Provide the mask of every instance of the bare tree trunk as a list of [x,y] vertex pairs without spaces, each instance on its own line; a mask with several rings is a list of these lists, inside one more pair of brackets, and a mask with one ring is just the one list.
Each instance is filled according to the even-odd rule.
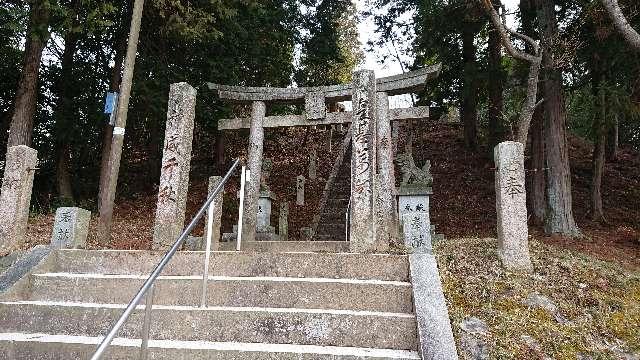
[[561,76],[561,72],[556,68],[553,53],[553,43],[558,35],[554,0],[539,0],[541,5],[540,20],[541,26],[544,30],[544,36],[543,61],[545,69],[544,83],[545,135],[545,145],[547,168],[547,210],[545,214],[545,231],[551,234],[556,233],[571,237],[582,236],[575,222],[572,207],[571,178],[566,133],[566,117]]
[[109,155],[108,185],[105,189],[100,206],[100,217],[98,223],[98,234],[97,238],[101,245],[106,246],[110,240],[114,205],[120,164],[122,153],[129,101],[135,64],[142,15],[144,4],[144,0],[135,0],[133,10],[128,43],[124,66],[123,80],[117,108],[116,123],[112,140],[110,156]]
[[533,223],[541,226],[544,222],[544,218],[546,206],[545,192],[546,178],[544,150],[544,119],[542,110],[538,109],[534,113],[530,130],[531,148],[530,152],[531,158],[531,166],[529,179],[530,185],[528,194],[530,207],[530,212],[533,218]]
[[630,25],[625,16],[620,8],[617,0],[601,0],[610,17],[616,28],[624,38],[628,44],[635,48],[636,50],[640,51],[640,34]]
[[[114,40],[115,55],[114,64],[111,77],[109,90],[112,92],[118,92],[122,76],[122,69],[127,43],[127,34],[126,29],[128,26],[128,19],[130,16],[130,0],[121,0],[121,13],[120,26],[117,34]],[[111,145],[113,133],[113,126],[107,121],[104,126],[103,131],[103,136],[101,157],[98,203],[98,208],[100,208],[105,194],[105,190],[108,186],[108,180],[109,158],[111,149]]]
[[606,68],[599,58],[597,53],[593,55],[592,74],[592,90],[596,98],[596,103],[598,111],[596,111],[593,121],[593,128],[595,137],[592,164],[591,204],[591,215],[593,221],[601,222],[605,222],[601,190],[605,161],[606,123],[606,111],[605,94],[603,86],[603,75],[602,71]]
[[56,181],[58,197],[66,205],[72,205],[74,201],[71,176],[71,150],[70,139],[73,134],[73,127],[75,123],[74,104],[75,81],[73,72],[74,66],[74,56],[76,51],[78,38],[78,32],[70,30],[78,26],[79,21],[77,13],[79,9],[80,0],[73,0],[70,4],[70,8],[73,18],[70,28],[68,29],[64,38],[64,49],[61,61],[61,74],[57,85],[58,101],[54,115],[56,123],[55,131],[56,171]]
[[[490,149],[492,149],[504,139],[503,111],[504,71],[502,67],[501,40],[501,36],[498,29],[493,28],[489,32],[488,45],[489,57],[488,55],[489,65],[489,71],[491,78],[488,83],[489,103],[488,115],[489,139]],[[495,0],[493,3],[496,10],[500,9],[501,4],[500,0]]]
[[476,33],[472,24],[465,23],[462,33],[463,49],[463,84],[461,104],[461,113],[464,129],[464,141],[466,147],[473,150],[477,148],[477,104],[478,100],[477,95],[478,89],[476,55],[476,48],[474,41]]
[[44,0],[34,0],[30,7],[30,15],[24,54],[23,68],[15,97],[9,135],[7,143],[7,147],[18,145],[31,145],[34,116],[36,110],[39,74],[39,71],[43,50],[49,37],[48,27],[49,17],[49,10]]
[[619,144],[619,114],[615,113],[613,117],[613,120],[609,127],[607,134],[606,149],[606,161],[613,162],[617,160],[617,155]]

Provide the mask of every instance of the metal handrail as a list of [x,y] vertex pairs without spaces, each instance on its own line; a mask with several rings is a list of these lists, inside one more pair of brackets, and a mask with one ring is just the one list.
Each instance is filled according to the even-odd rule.
[[[237,159],[212,193],[189,224],[177,239],[175,243],[158,264],[129,304],[121,316],[100,344],[90,360],[96,360],[100,359],[120,329],[125,323],[147,292],[153,286],[155,281],[176,252],[182,245],[184,241],[191,232],[208,209],[213,200],[220,192],[239,164],[241,160]],[[151,295],[147,300],[153,300]],[[148,327],[148,322],[146,318],[147,323],[145,327]],[[147,307],[152,304],[146,304]],[[142,344],[144,348],[144,340]]]

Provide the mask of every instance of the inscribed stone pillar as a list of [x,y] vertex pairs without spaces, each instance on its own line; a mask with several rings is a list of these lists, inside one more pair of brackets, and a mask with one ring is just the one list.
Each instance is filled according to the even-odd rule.
[[309,179],[314,180],[316,179],[317,175],[317,165],[318,159],[317,150],[313,149],[310,154],[309,157],[309,164],[308,171]]
[[389,103],[387,93],[381,92],[377,94],[377,156],[378,188],[376,200],[376,216],[377,224],[376,235],[380,244],[390,244],[396,241],[398,230],[397,223],[397,217],[394,196],[395,188],[394,159],[391,134],[391,127],[389,115]]
[[263,124],[266,111],[266,104],[261,101],[253,101],[252,108],[247,165],[250,172],[250,177],[246,185],[245,194],[244,213],[243,217],[242,242],[255,241],[257,220],[258,202],[260,194],[260,182],[262,174],[263,149],[264,133]]
[[[214,198],[213,203],[213,221],[212,230],[211,251],[218,251],[219,247],[221,232],[221,218],[223,206],[223,199],[224,189],[222,189],[220,193]],[[220,182],[222,178],[221,176],[213,176],[209,178],[208,190],[208,194],[211,195]],[[205,223],[205,228],[203,238],[206,245],[207,231],[207,227]],[[209,213],[207,212],[206,218],[209,219]]]
[[279,224],[278,222],[279,230],[279,235],[281,240],[283,241],[287,241],[288,239],[288,222],[289,204],[288,202],[284,202],[280,204],[279,219]]
[[418,212],[412,211],[403,215],[402,219],[403,227],[404,243],[406,247],[418,253],[432,253],[431,225],[430,222],[429,214],[424,212]]
[[72,207],[61,207],[56,210],[55,221],[51,239],[51,244],[53,248],[64,249],[84,249],[86,246],[86,239],[88,234],[91,212],[82,208]]
[[296,204],[300,206],[304,206],[305,184],[306,180],[304,176],[303,175],[299,175],[296,179]]
[[29,207],[31,198],[34,175],[37,164],[37,151],[24,145],[19,145],[8,148],[6,156],[5,169],[0,198],[0,257],[7,254],[23,244],[29,213]]
[[353,80],[353,96],[352,143],[353,148],[351,168],[351,191],[350,252],[375,252],[379,250],[374,231],[374,208],[375,176],[376,166],[375,161],[376,139],[375,133],[376,129],[375,123],[376,81],[373,71],[365,70],[354,73]]
[[154,230],[153,249],[167,249],[172,245],[183,230],[184,225],[188,187],[194,123],[195,116],[196,90],[187,83],[176,83],[171,85],[170,90],[160,181]]
[[524,160],[524,147],[521,143],[508,141],[498,144],[494,150],[494,158],[496,169],[495,181],[496,199],[498,243],[499,247],[499,255],[505,267],[510,270],[521,271],[532,271],[532,266],[529,254],[525,183]]

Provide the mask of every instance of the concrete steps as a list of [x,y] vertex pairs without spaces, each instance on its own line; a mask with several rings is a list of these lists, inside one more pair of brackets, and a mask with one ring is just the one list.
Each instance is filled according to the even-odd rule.
[[[410,283],[394,281],[334,279],[319,278],[248,277],[209,276],[207,306],[228,306],[315,309],[343,309],[347,307],[359,311],[369,311],[411,313],[412,308]],[[32,291],[30,299],[40,301],[108,303],[127,303],[139,289],[146,277],[142,275],[118,275],[55,273],[45,273],[32,276]],[[202,276],[163,276],[157,281],[154,304],[186,306],[200,306]]]
[[[199,307],[204,252],[178,252],[158,282],[155,293],[150,336],[150,359],[419,359],[416,318],[414,313],[407,256],[334,253],[302,253],[212,252],[206,307]],[[59,250],[52,253],[21,283],[22,288],[0,294],[0,354],[7,354],[12,359],[86,359],[94,351],[97,344],[119,317],[130,299],[159,260],[163,253],[147,251],[105,251]],[[120,332],[108,359],[127,359],[137,356],[144,308],[141,304]]]

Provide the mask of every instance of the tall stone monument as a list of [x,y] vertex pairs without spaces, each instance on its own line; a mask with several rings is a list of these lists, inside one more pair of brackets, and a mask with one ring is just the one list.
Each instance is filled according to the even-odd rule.
[[529,254],[526,199],[524,161],[524,147],[521,143],[508,141],[498,144],[494,149],[494,158],[496,169],[495,181],[496,199],[498,244],[499,248],[499,255],[505,267],[510,270],[531,272],[533,269]]
[[183,230],[184,225],[189,178],[194,122],[195,116],[196,90],[187,83],[176,83],[171,85],[170,89],[167,118],[160,182],[154,230],[153,249],[167,249],[172,245]]
[[61,207],[56,210],[55,221],[51,239],[51,243],[54,248],[63,249],[84,249],[86,246],[86,239],[88,234],[91,212],[82,208],[72,207]]
[[310,180],[315,180],[317,177],[317,169],[318,157],[317,150],[314,148],[311,152],[309,156],[308,175]]
[[375,233],[375,201],[376,181],[375,177],[376,169],[376,80],[373,71],[364,70],[354,73],[352,101],[353,105],[352,138],[351,190],[350,251],[365,253],[386,251],[386,244],[377,241]]
[[37,166],[37,151],[24,145],[9,147],[6,156],[5,169],[0,198],[0,257],[7,254],[23,244],[26,230],[35,171]]

